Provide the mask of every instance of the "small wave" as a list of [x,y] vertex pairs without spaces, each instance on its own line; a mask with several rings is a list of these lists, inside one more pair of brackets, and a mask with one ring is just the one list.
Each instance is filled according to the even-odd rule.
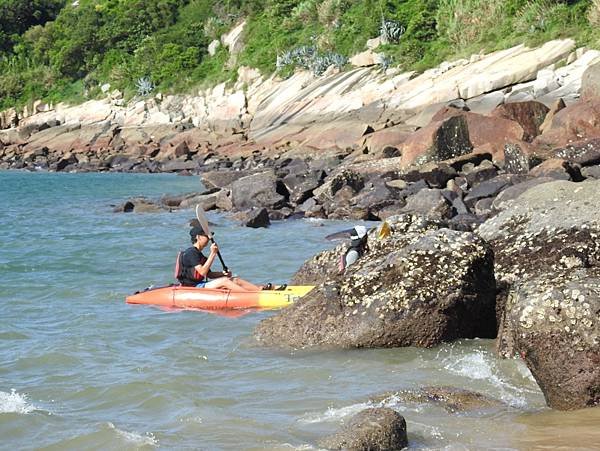
[[109,428],[114,430],[116,433],[127,441],[137,446],[149,446],[158,447],[158,439],[151,433],[140,434],[136,432],[130,432],[119,429],[112,423],[109,422],[108,425]]
[[10,393],[4,392],[0,392],[0,413],[12,413],[27,414],[37,409],[36,407],[28,403],[27,395],[17,393],[13,388]]
[[451,356],[444,359],[443,366],[452,373],[472,379],[489,381],[493,385],[500,390],[500,399],[513,407],[520,408],[526,407],[527,403],[526,399],[518,394],[523,389],[514,386],[497,374],[497,369],[495,364],[496,358],[485,351],[477,350],[461,357]]
[[374,408],[388,407],[398,411],[403,411],[407,410],[400,405],[398,396],[392,395],[378,402],[367,401],[369,402],[359,403],[339,408],[329,407],[327,411],[321,414],[312,414],[306,415],[298,420],[300,423],[307,424],[311,424],[332,421],[336,421],[358,413],[365,409]]

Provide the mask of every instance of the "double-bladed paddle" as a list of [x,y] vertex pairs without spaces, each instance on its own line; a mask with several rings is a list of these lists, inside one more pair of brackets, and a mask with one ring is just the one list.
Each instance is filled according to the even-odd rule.
[[[211,242],[216,244],[215,239],[214,241],[213,235],[209,228],[208,221],[203,210],[199,204],[196,207],[196,217],[202,228]],[[228,273],[228,269],[224,262],[219,250],[217,254],[224,271]]]

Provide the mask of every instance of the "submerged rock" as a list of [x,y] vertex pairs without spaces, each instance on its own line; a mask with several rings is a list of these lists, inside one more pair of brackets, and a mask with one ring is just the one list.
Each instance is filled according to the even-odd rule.
[[372,402],[377,402],[386,401],[392,399],[396,402],[404,404],[409,403],[433,403],[440,406],[450,413],[462,413],[470,411],[477,411],[496,408],[506,407],[505,403],[477,392],[448,386],[442,386],[438,387],[423,387],[418,389],[408,390],[402,390],[394,392],[388,392],[371,399]]
[[258,341],[267,345],[297,347],[327,346],[342,347],[385,347],[412,346],[427,347],[459,338],[494,337],[496,333],[495,306],[495,282],[493,272],[493,257],[490,247],[473,233],[455,231],[440,227],[443,223],[405,214],[390,220],[394,233],[384,241],[375,240],[373,233],[370,238],[370,251],[340,275],[336,268],[343,246],[322,253],[305,264],[293,282],[311,282],[311,275],[323,283],[293,306],[260,323],[255,332]]

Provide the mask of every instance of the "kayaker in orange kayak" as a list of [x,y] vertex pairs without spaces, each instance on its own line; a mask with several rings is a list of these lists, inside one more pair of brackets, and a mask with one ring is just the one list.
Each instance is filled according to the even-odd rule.
[[209,242],[209,238],[201,227],[195,225],[190,231],[192,246],[179,254],[176,269],[176,277],[183,286],[194,286],[210,288],[225,288],[233,290],[255,291],[259,291],[264,288],[239,278],[233,278],[230,271],[211,271],[211,267],[218,252],[218,246],[214,242],[210,247],[210,252],[207,258],[202,252]]

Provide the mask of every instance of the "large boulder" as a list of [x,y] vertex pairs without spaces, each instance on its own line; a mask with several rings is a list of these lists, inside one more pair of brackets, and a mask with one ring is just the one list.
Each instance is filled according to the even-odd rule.
[[515,350],[525,361],[542,390],[549,406],[556,409],[569,410],[600,405],[600,321],[597,313],[600,309],[600,267],[568,271],[541,275],[518,286],[508,298],[504,327],[511,330]]
[[415,194],[407,197],[405,207],[401,210],[407,213],[418,214],[438,219],[450,218],[452,212],[450,203],[448,201],[444,196],[442,190],[438,189],[422,189]]
[[523,129],[524,133],[523,140],[530,141],[540,134],[540,128],[544,121],[550,109],[540,102],[532,101],[526,101],[524,102],[516,102],[499,105],[494,111],[492,115],[517,122]]
[[256,207],[276,208],[280,207],[285,203],[286,199],[283,193],[282,186],[277,180],[272,170],[240,178],[232,183],[231,190],[231,198],[234,208],[241,209],[246,209]]
[[582,100],[566,107],[557,112],[549,125],[545,125],[543,133],[534,139],[533,144],[538,147],[550,149],[565,146],[573,142],[593,138],[600,138],[600,98],[594,98],[587,100]]
[[450,117],[463,117],[467,126],[469,139],[472,145],[474,150],[480,152],[484,151],[492,154],[494,160],[502,160],[504,146],[509,143],[521,142],[525,136],[523,128],[517,121],[498,116],[488,116],[471,112],[464,111],[454,108],[448,108],[440,110],[434,117],[434,120],[441,120]]
[[407,447],[408,443],[405,418],[391,408],[382,407],[365,409],[354,416],[343,429],[334,435],[320,441],[319,446],[332,450],[361,451],[395,451]]
[[597,193],[600,188],[600,180],[587,180],[580,183],[565,181],[546,182],[532,187],[513,199],[496,205],[504,210],[480,226],[477,232],[494,247],[496,278],[504,293],[498,300],[499,333],[497,350],[503,356],[521,355],[539,384],[550,406],[561,409],[579,408],[598,403],[600,391],[600,373],[596,372],[600,358],[599,320],[596,312],[600,309],[598,285],[600,268],[600,202]]
[[407,167],[413,164],[423,164],[429,161],[440,161],[450,159],[462,155],[470,153],[473,148],[473,146],[469,138],[469,130],[465,118],[458,115],[436,121],[410,135],[404,142],[400,144],[400,150],[402,154],[401,167]]
[[370,237],[370,251],[340,275],[336,272],[336,263],[344,249],[342,246],[314,258],[300,270],[305,281],[310,281],[309,273],[315,274],[315,266],[322,271],[314,278],[325,281],[297,303],[273,317],[264,320],[256,329],[255,335],[259,342],[268,345],[296,347],[328,346],[339,347],[386,347],[409,346],[429,347],[459,338],[494,337],[496,333],[495,306],[495,282],[493,272],[493,255],[490,247],[473,233],[454,231],[440,227],[442,223],[410,215],[405,215],[389,219],[395,232],[386,240],[375,240],[373,231]]

